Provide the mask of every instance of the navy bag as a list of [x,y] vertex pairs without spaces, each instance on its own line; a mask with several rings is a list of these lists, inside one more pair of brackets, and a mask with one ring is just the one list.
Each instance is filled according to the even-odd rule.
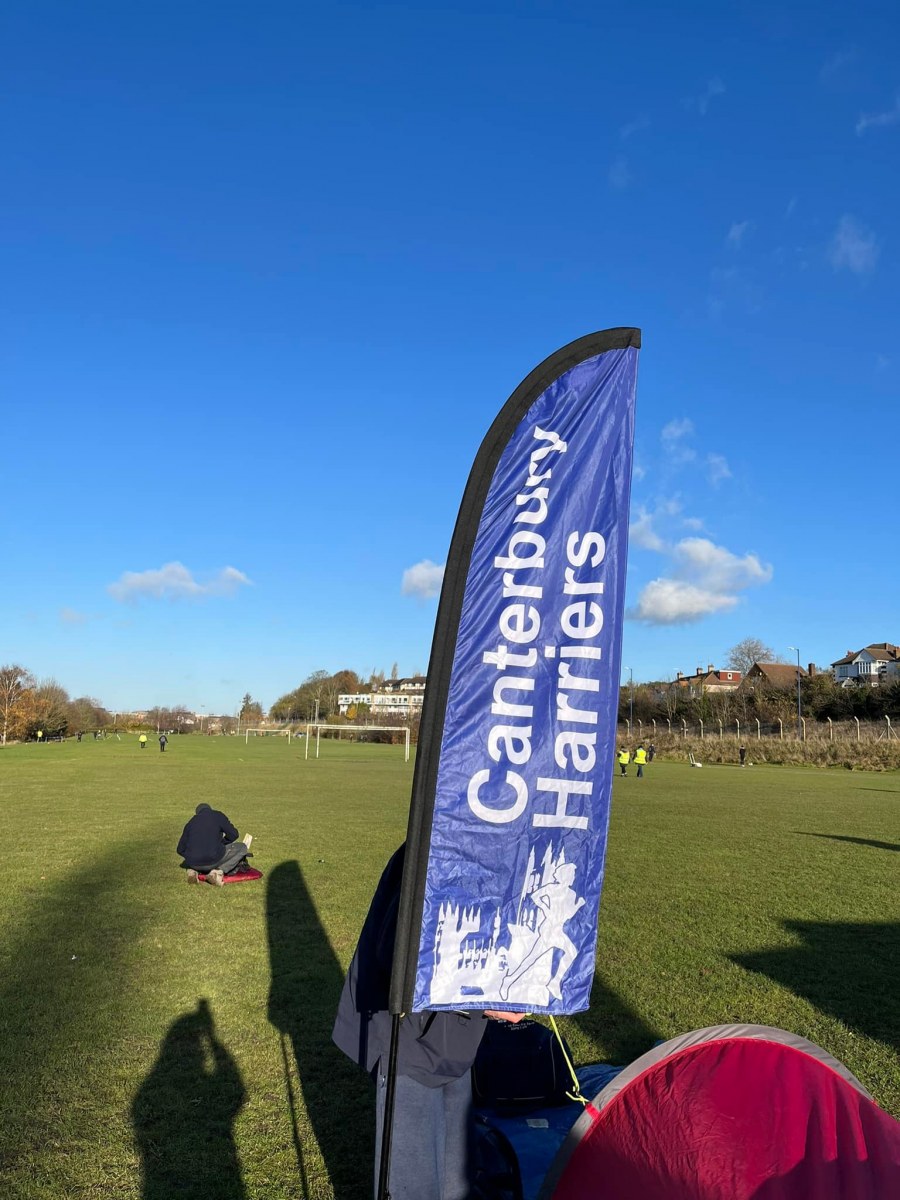
[[473,1178],[470,1200],[523,1200],[522,1180],[516,1153],[506,1136],[479,1114],[475,1117],[473,1159]]
[[472,1069],[473,1098],[476,1105],[521,1111],[567,1102],[566,1091],[572,1087],[571,1078],[560,1043],[549,1028],[533,1020],[524,1020],[518,1023],[489,1020]]

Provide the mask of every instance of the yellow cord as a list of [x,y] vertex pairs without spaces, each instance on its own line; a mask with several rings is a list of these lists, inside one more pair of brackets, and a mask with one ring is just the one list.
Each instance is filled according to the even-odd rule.
[[573,1083],[573,1091],[566,1091],[566,1096],[570,1099],[578,1102],[586,1106],[588,1102],[581,1092],[577,1076],[573,1065],[571,1061],[564,1041],[559,1031],[554,1017],[548,1014],[551,1027],[558,1041]]

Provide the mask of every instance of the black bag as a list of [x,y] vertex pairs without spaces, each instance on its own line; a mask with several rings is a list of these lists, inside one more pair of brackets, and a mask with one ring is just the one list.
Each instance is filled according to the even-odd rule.
[[511,1144],[504,1134],[493,1126],[481,1114],[475,1116],[471,1190],[469,1194],[469,1200],[523,1200],[521,1175],[516,1154]]
[[524,1020],[516,1024],[490,1019],[472,1069],[473,1098],[476,1104],[519,1110],[566,1103],[566,1091],[572,1088],[571,1077],[559,1042],[550,1029],[533,1020]]

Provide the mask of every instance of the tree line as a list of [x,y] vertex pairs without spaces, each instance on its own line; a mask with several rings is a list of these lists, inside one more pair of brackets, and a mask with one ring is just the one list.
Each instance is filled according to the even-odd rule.
[[[0,667],[0,742],[34,740],[40,729],[44,738],[55,738],[117,726],[124,728],[136,724],[130,715],[111,714],[99,700],[91,697],[71,698],[66,690],[54,679],[37,680],[27,669],[16,663]],[[348,668],[333,673],[323,670],[314,671],[297,687],[278,698],[269,710],[269,718],[275,722],[326,720],[339,714],[339,694],[367,692],[380,688],[387,677],[384,671],[372,671],[366,679]],[[260,723],[267,717],[263,705],[248,692],[242,698],[237,717],[210,714],[199,719],[186,705],[158,706],[147,711],[136,725],[182,734],[202,731],[203,719],[209,731],[228,733]],[[358,718],[367,715],[364,704],[353,715]],[[396,662],[390,672],[391,679],[399,676]]]
[[270,719],[281,721],[312,721],[317,719],[322,721],[339,714],[338,696],[342,694],[355,694],[368,691],[381,685],[385,678],[383,673],[374,672],[366,682],[353,670],[343,669],[331,674],[324,670],[314,671],[297,687],[278,698],[271,706],[269,712]]
[[28,670],[14,663],[0,667],[0,743],[15,740],[33,740],[40,730],[44,738],[64,737],[70,732],[92,732],[112,723],[112,717],[99,701],[91,697],[71,698],[65,688],[52,678],[38,681]]
[[[37,680],[30,671],[18,664],[0,665],[0,743],[35,740],[39,731],[46,740],[119,728],[150,728],[171,733],[184,734],[200,730],[200,726],[194,713],[183,704],[170,707],[157,706],[149,710],[139,720],[132,714],[113,714],[96,698],[86,696],[71,698],[67,690],[54,679]],[[218,732],[232,732],[237,726],[237,718],[211,715],[207,719]]]

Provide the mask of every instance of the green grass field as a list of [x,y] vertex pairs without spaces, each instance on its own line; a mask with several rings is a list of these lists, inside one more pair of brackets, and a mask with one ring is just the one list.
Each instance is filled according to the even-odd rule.
[[[404,835],[411,772],[399,748],[327,744],[319,761],[304,761],[302,741],[173,738],[165,755],[132,739],[10,748],[0,752],[0,792],[6,848],[0,897],[0,1194],[7,1200],[97,1197],[214,1200],[369,1197],[371,1184],[371,1101],[368,1081],[330,1045],[329,1034],[344,972],[381,867]],[[563,1023],[578,1060],[626,1061],[662,1038],[714,1022],[745,1021],[782,1026],[812,1039],[844,1061],[888,1110],[900,1116],[900,901],[900,777],[796,768],[703,768],[656,762],[645,780],[616,780],[592,1011]],[[201,799],[223,808],[242,831],[251,831],[262,882],[223,888],[186,886],[173,849],[183,824]]]

